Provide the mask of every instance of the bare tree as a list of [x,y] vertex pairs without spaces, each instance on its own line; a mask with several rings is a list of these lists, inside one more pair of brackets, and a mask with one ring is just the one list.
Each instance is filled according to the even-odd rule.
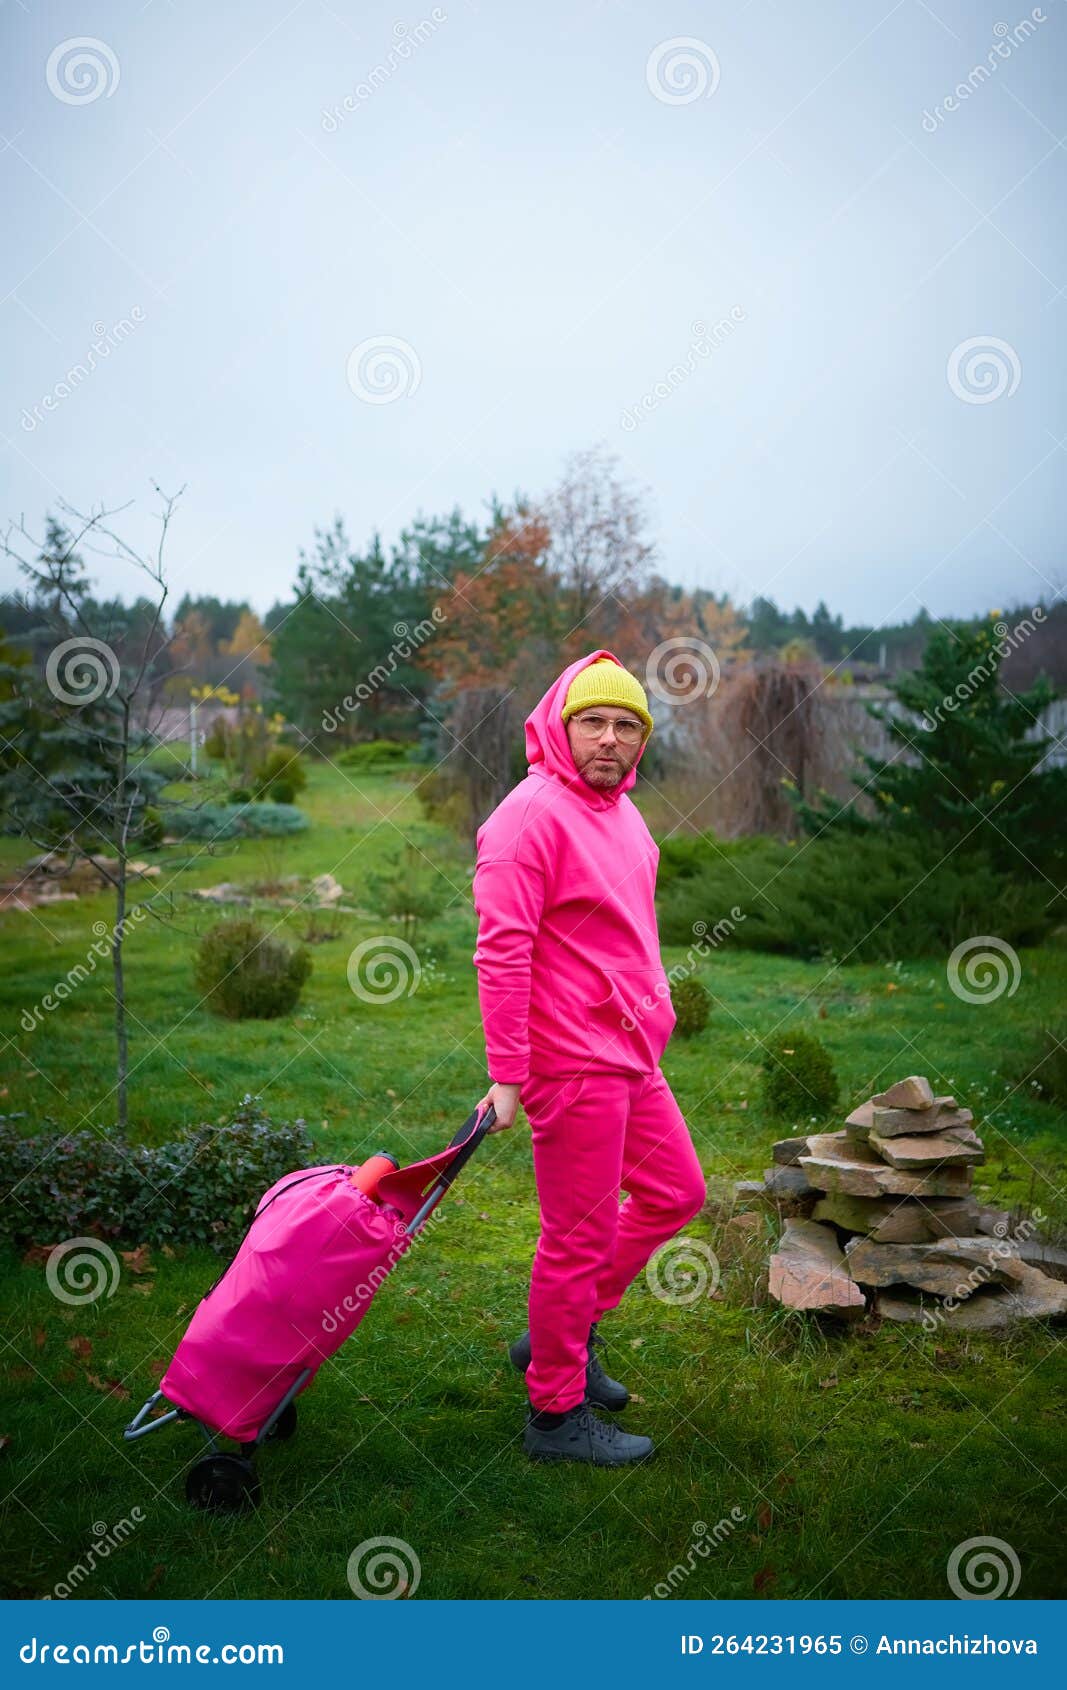
[[[0,537],[0,548],[28,577],[49,638],[43,677],[30,668],[9,666],[0,803],[6,822],[44,849],[86,859],[115,893],[115,917],[110,943],[115,1008],[117,1125],[124,1132],[128,1122],[128,1041],[124,955],[125,928],[152,903],[129,907],[128,888],[131,851],[145,835],[148,801],[162,780],[145,762],[154,741],[143,725],[166,647],[162,614],[168,593],[163,556],[174,511],[182,492],[166,496],[156,487],[162,503],[155,556],[136,551],[111,524],[126,506],[83,513],[63,502],[66,527],[50,520],[45,542],[36,541],[20,518]],[[110,644],[111,622],[87,594],[80,554],[81,547],[131,565],[151,583],[133,638]]]

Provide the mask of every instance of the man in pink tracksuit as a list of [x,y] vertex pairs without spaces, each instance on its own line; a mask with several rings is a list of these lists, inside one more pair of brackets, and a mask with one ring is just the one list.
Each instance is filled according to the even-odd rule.
[[542,1226],[530,1275],[529,1332],[510,1346],[512,1361],[524,1372],[531,1405],[523,1439],[529,1456],[617,1465],[651,1455],[653,1443],[598,1418],[592,1408],[621,1409],[629,1399],[625,1387],[607,1377],[594,1353],[599,1317],[615,1307],[654,1251],[695,1215],[705,1199],[705,1182],[686,1124],[658,1065],[676,1021],[660,956],[654,902],[658,850],[629,794],[653,724],[642,686],[610,652],[598,650],[568,666],[525,721],[528,776],[508,794],[478,831],[474,899],[480,925],[474,954],[491,1086],[482,1103],[494,1103],[498,1129],[513,1125],[520,1100],[530,1122]]

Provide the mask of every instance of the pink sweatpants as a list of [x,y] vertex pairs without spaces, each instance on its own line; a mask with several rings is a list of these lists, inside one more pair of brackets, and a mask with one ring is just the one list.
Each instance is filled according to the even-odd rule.
[[[686,1123],[660,1069],[645,1077],[601,1072],[566,1080],[532,1074],[521,1090],[521,1102],[531,1124],[534,1168],[541,1213],[541,1230],[533,1262],[529,1301],[529,1324],[532,1358],[525,1379],[533,1408],[561,1413],[584,1400],[589,1325],[619,1303],[626,1289],[655,1251],[693,1217],[705,1202],[705,1181]],[[620,1187],[629,1194],[620,1206]]]

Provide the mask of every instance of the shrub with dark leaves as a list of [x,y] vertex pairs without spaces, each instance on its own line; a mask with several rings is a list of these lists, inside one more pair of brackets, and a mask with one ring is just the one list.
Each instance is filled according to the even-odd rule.
[[33,1136],[23,1136],[14,1120],[0,1117],[0,1239],[21,1248],[30,1244],[52,1245],[80,1235],[126,1243],[206,1245],[229,1254],[237,1247],[263,1191],[290,1170],[312,1164],[316,1156],[305,1121],[276,1123],[260,1109],[257,1100],[247,1097],[230,1123],[186,1128],[173,1140],[159,1145],[135,1144],[125,1138],[89,1131],[67,1134],[54,1127]]
[[796,1120],[823,1120],[836,1105],[839,1094],[839,1085],[830,1053],[818,1038],[801,1032],[776,1035],[764,1042],[761,1062],[763,1100],[769,1112],[774,1116]]
[[287,1013],[295,1006],[312,967],[311,957],[303,945],[291,946],[282,939],[267,933],[253,920],[240,917],[216,923],[201,939],[196,966],[196,984],[213,1011],[230,1019],[270,1019]]

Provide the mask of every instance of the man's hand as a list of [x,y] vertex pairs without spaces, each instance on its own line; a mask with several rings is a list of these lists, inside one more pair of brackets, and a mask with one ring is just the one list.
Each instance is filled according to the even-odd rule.
[[480,1116],[487,1105],[492,1104],[496,1113],[496,1121],[489,1131],[494,1132],[512,1127],[515,1123],[519,1106],[520,1086],[513,1084],[498,1084],[494,1083],[487,1094],[478,1102],[477,1109]]

